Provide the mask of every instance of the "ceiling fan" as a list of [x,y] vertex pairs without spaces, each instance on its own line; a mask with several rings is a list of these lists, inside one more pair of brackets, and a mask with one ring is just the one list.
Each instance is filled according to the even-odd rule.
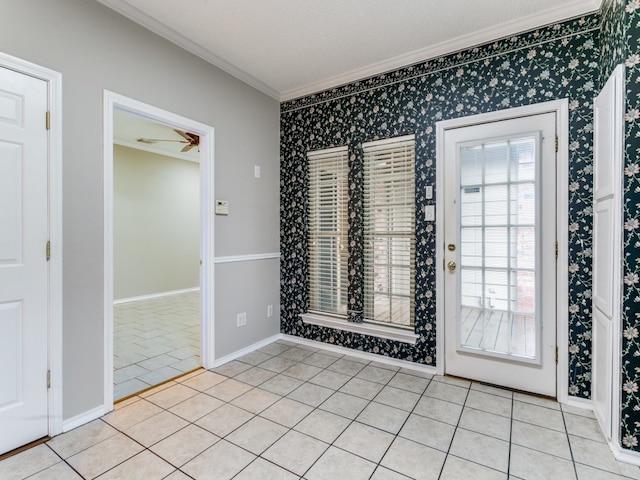
[[175,132],[181,136],[184,140],[162,139],[156,139],[138,138],[137,142],[148,144],[151,144],[159,142],[175,142],[179,143],[186,144],[181,150],[181,152],[187,152],[195,147],[199,147],[199,143],[200,139],[198,135],[192,133],[174,129]]

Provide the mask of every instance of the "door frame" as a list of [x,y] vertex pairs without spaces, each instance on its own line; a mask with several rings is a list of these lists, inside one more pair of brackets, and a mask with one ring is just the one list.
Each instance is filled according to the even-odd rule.
[[204,124],[104,89],[104,134],[103,138],[104,170],[104,337],[105,341],[104,350],[104,412],[113,410],[113,339],[114,335],[113,326],[114,275],[113,271],[114,249],[113,240],[114,184],[113,173],[114,157],[113,153],[114,109],[117,108],[178,129],[196,133],[200,138],[200,181],[201,255],[202,265],[200,271],[201,345],[201,363],[204,368],[213,368],[214,360],[214,311],[214,215],[213,208],[215,204],[214,187],[214,128]]
[[48,435],[52,437],[63,432],[63,362],[62,358],[63,330],[63,235],[62,146],[62,75],[58,72],[0,52],[0,66],[44,81],[47,85],[48,107],[50,114],[50,126],[48,133],[48,230],[51,252],[48,268],[48,307],[47,356],[51,382],[48,391]]
[[[556,367],[557,400],[566,404],[568,400],[568,215],[568,168],[569,152],[568,121],[569,115],[568,98],[551,101],[437,122],[436,127],[436,220],[444,218],[444,135],[447,130],[513,118],[552,112],[556,114],[557,122],[558,150],[556,156],[556,189],[557,193],[556,216],[556,231],[558,246],[558,254],[556,265],[557,294],[556,299],[556,345],[558,349],[558,359]],[[445,358],[444,269],[439,267],[444,262],[444,229],[437,226],[435,255],[436,261],[436,372],[440,375],[445,375]]]

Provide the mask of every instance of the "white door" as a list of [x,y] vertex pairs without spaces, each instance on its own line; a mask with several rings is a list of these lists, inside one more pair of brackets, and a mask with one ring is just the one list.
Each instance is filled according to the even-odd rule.
[[611,76],[594,102],[594,209],[593,266],[593,372],[592,395],[594,412],[607,438],[611,439],[614,435],[612,418],[613,412],[613,403],[614,359],[616,355],[613,339],[619,339],[621,294],[620,290],[621,276],[621,251],[622,199],[620,198],[622,187],[623,104],[624,100],[622,86],[625,66],[620,66]]
[[46,257],[46,246],[48,231],[48,141],[45,119],[47,104],[47,82],[0,67],[0,433],[0,454],[48,435],[47,367],[48,325],[48,269]]
[[555,155],[556,121],[555,112],[535,115],[447,130],[444,135],[445,180],[444,185],[445,216],[444,223],[445,372],[449,374],[556,397],[556,303],[555,298],[556,212]]

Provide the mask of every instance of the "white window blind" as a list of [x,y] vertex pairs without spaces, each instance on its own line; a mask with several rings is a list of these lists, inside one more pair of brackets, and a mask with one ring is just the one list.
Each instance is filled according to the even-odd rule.
[[309,182],[308,205],[309,279],[309,311],[325,313],[341,316],[347,316],[347,288],[348,284],[347,273],[348,252],[347,243],[348,221],[348,152],[346,146],[308,153],[308,174]]
[[415,188],[415,146],[414,135],[363,144],[364,162],[364,319],[368,321],[409,328],[414,326]]

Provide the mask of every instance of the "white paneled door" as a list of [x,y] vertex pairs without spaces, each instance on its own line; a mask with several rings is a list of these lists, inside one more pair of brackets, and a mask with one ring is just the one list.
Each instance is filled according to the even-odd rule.
[[556,397],[556,194],[555,167],[556,113],[545,113],[445,130],[444,138],[444,191],[445,213],[444,224],[445,372],[449,374]]
[[46,254],[48,230],[48,138],[45,119],[47,107],[47,82],[4,68],[0,68],[0,454],[48,435],[48,408],[47,385],[48,357],[48,268]]

